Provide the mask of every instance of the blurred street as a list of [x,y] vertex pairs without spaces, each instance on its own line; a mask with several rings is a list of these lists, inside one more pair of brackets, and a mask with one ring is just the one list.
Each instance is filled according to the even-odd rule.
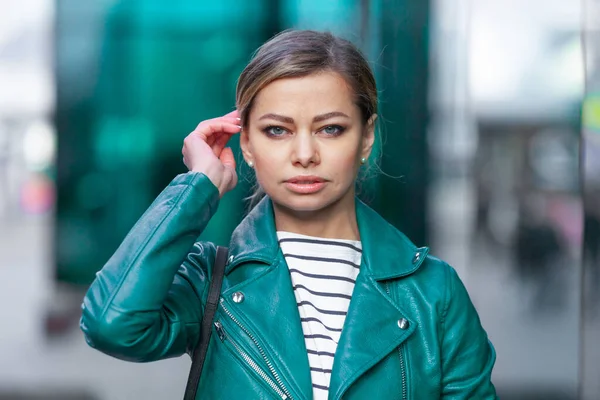
[[533,399],[575,399],[577,395],[580,309],[579,268],[578,263],[558,259],[549,269],[540,271],[533,280],[525,281],[519,276],[513,255],[501,246],[493,246],[482,233],[469,232],[468,224],[457,224],[456,220],[467,219],[469,199],[458,185],[445,185],[436,190],[431,205],[438,219],[436,228],[441,240],[434,242],[435,255],[447,260],[457,271],[464,282],[479,313],[482,323],[497,351],[497,360],[492,379],[502,399],[528,400]]
[[[19,218],[3,219],[0,234],[0,317],[2,321],[0,347],[0,399],[89,400],[172,399],[182,398],[190,362],[187,357],[150,364],[131,364],[111,358],[89,348],[77,326],[72,326],[67,335],[47,338],[44,329],[45,312],[52,311],[46,306],[57,301],[49,271],[51,238],[48,217],[35,218]],[[58,302],[63,307],[72,307],[73,297],[66,296]]]

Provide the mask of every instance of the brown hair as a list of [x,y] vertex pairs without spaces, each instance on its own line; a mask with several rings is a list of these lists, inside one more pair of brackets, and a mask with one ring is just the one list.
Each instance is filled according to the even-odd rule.
[[367,61],[358,48],[349,41],[335,36],[328,32],[320,32],[309,30],[287,30],[278,34],[265,43],[257,50],[249,64],[245,67],[238,80],[236,91],[236,106],[240,113],[243,126],[247,127],[248,116],[254,99],[260,90],[275,80],[283,78],[300,77],[320,72],[331,71],[338,73],[344,78],[356,95],[355,101],[361,112],[364,124],[377,110],[377,90],[374,75]]
[[[329,71],[338,73],[342,76],[355,94],[355,102],[361,112],[362,121],[365,126],[371,117],[378,112],[378,101],[375,77],[366,59],[357,47],[348,40],[338,37],[328,32],[321,32],[310,30],[286,30],[276,35],[260,47],[255,53],[252,59],[242,72],[237,82],[236,95],[236,107],[240,114],[242,126],[248,129],[248,118],[256,95],[266,86],[277,79],[307,76],[316,73]],[[254,193],[249,197],[251,209],[260,199],[265,194],[256,182]]]

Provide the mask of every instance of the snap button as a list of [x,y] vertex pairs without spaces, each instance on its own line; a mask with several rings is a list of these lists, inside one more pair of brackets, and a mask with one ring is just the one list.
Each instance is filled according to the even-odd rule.
[[235,303],[239,303],[243,302],[245,297],[243,293],[241,292],[236,292],[232,294],[232,299]]
[[229,257],[227,263],[230,264],[233,262],[234,257],[233,255]]
[[407,319],[403,318],[402,317],[399,321],[398,319],[398,327],[403,330],[404,330],[408,329],[409,325],[409,323]]
[[419,262],[421,258],[421,252],[417,252],[414,257],[412,261],[413,264],[415,264]]

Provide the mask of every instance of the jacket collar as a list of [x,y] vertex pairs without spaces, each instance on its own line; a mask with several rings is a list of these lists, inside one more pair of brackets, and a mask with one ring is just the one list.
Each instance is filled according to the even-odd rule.
[[[378,213],[356,198],[356,208],[357,220],[363,251],[363,263],[366,268],[366,272],[375,280],[393,279],[411,274],[419,268],[429,251],[427,247],[418,248],[402,233],[382,218]],[[274,263],[278,255],[279,249],[272,203],[269,197],[265,196],[242,221],[234,231],[230,242],[229,253],[233,257],[226,270],[227,274],[241,263],[251,260],[270,264]]]

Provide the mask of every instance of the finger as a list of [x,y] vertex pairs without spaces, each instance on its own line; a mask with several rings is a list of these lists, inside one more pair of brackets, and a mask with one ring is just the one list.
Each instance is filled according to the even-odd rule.
[[227,122],[232,123],[238,125],[240,125],[240,118],[230,117],[225,116],[218,119],[217,120],[217,121],[222,122]]
[[236,164],[232,149],[229,147],[225,147],[220,154],[219,158],[221,162],[224,166],[233,169],[235,172]]
[[[217,156],[220,152],[229,140],[233,134],[239,133],[241,129],[238,125],[234,125],[239,127],[232,132],[228,132],[221,129],[216,131],[209,137],[210,141],[209,144]],[[215,147],[215,144],[218,148],[218,151]]]
[[205,126],[212,124],[224,122],[228,122],[234,124],[239,125],[240,118],[238,118],[233,112],[223,116],[215,118],[204,120],[199,123],[194,130],[197,130]]
[[219,156],[229,140],[232,136],[232,134],[222,134],[216,138],[214,144],[211,146],[215,155]]
[[215,136],[222,133],[230,134],[234,134],[239,132],[241,128],[239,125],[227,122],[212,122],[204,125],[201,123],[198,127],[193,133],[199,136],[210,145],[214,144]]
[[236,110],[230,112],[224,115],[224,117],[226,117],[239,118],[240,116],[239,112],[236,108]]
[[221,121],[223,120],[216,120],[218,121],[213,121],[204,125],[201,124],[196,130],[197,133],[209,135],[221,132],[228,133],[235,133],[239,132],[241,128],[240,125],[233,122]]

